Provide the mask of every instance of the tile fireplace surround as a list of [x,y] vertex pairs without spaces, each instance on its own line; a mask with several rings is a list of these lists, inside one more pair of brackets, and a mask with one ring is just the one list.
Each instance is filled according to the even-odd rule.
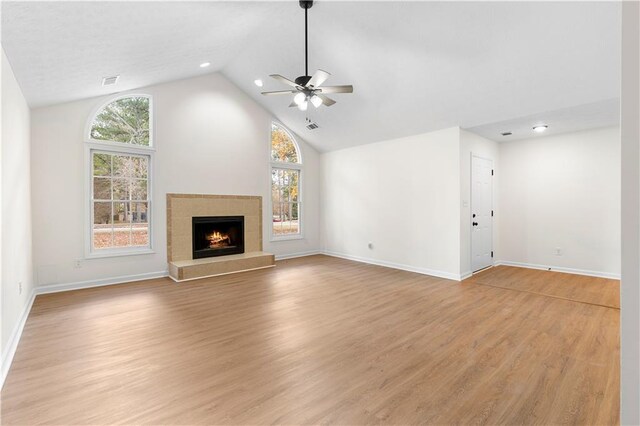
[[[258,196],[215,195],[195,194],[167,194],[167,258],[169,265],[169,275],[176,281],[183,281],[274,266],[275,262],[273,254],[262,252],[262,197]],[[201,216],[244,216],[244,235],[245,253],[232,255],[197,259],[192,259],[192,218]]]

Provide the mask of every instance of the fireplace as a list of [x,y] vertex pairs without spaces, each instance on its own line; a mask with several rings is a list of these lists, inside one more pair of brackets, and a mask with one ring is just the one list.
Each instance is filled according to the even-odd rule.
[[244,253],[244,216],[213,216],[209,217],[192,217],[192,231],[193,259]]

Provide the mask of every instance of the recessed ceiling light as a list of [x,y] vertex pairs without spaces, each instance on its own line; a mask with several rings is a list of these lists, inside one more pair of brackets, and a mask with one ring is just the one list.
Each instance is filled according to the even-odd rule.
[[540,133],[546,131],[548,127],[547,125],[537,125],[532,128],[534,132]]
[[256,79],[255,81],[254,79],[254,84],[259,87],[263,87],[263,81],[260,79]]
[[211,65],[210,62],[205,62],[201,64],[200,65],[201,68],[205,68]]

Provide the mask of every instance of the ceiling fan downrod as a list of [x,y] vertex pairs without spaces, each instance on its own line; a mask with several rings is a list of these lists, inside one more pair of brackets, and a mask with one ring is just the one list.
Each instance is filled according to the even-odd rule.
[[313,5],[313,0],[299,0],[300,7],[304,9],[305,17],[305,74],[295,79],[296,83],[304,87],[311,78],[308,74],[308,15],[308,11]]

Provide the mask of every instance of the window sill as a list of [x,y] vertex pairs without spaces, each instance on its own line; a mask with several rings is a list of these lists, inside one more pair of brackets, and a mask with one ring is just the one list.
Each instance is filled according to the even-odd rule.
[[138,250],[134,249],[128,250],[123,250],[109,251],[105,250],[104,252],[92,252],[85,255],[85,259],[94,259],[114,257],[119,257],[139,255],[156,254],[155,250],[148,248],[144,248]]
[[301,240],[305,237],[301,234],[296,234],[294,235],[275,237],[271,237],[270,242],[286,241],[297,240]]

